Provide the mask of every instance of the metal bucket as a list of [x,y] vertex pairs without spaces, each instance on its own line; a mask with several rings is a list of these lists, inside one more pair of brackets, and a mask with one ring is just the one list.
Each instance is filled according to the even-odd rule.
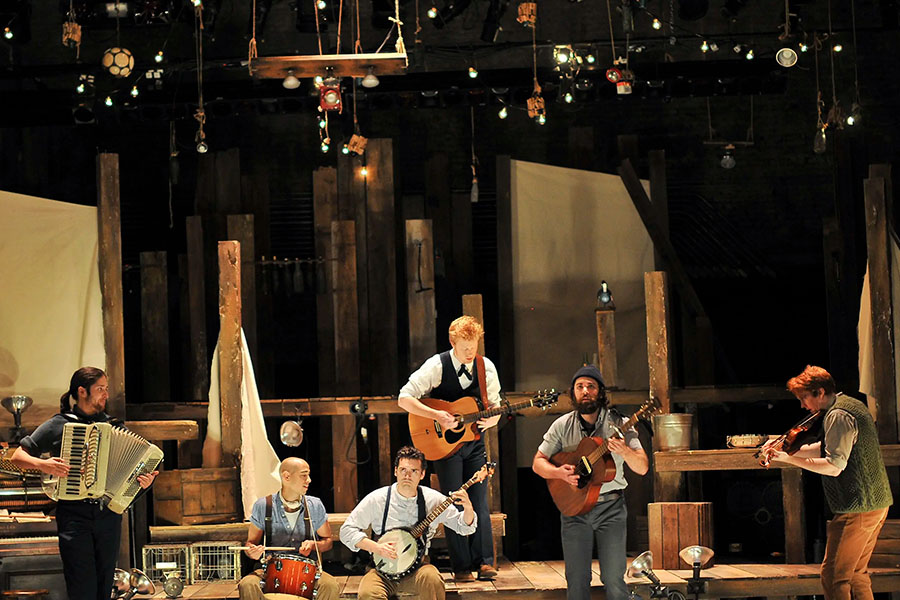
[[657,446],[660,451],[675,450],[688,450],[691,446],[693,414],[673,413],[671,414],[657,415],[653,416],[653,426],[654,434],[657,438]]

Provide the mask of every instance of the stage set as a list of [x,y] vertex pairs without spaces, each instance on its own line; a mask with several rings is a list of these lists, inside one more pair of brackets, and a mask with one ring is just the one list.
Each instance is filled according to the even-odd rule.
[[[822,560],[843,516],[887,510],[883,526],[864,552],[876,600],[900,600],[900,508],[884,508],[900,489],[900,254],[893,201],[897,92],[889,90],[868,109],[866,89],[894,80],[897,6],[788,2],[773,8],[736,0],[485,2],[277,1],[73,0],[49,9],[24,0],[0,1],[0,27],[9,55],[0,97],[0,292],[0,599],[67,600],[65,530],[72,510],[123,513],[111,598],[253,599],[239,581],[254,569],[248,554],[269,548],[259,581],[271,600],[372,597],[366,559],[348,548],[362,506],[373,512],[368,534],[396,534],[399,556],[369,537],[381,582],[437,568],[449,597],[536,600],[621,597],[620,582],[603,582],[596,555],[590,562],[591,590],[573,591],[574,543],[560,528],[608,503],[618,511],[616,552],[627,554],[625,581],[632,600],[822,597]],[[378,512],[365,499],[416,470],[417,453],[429,460],[422,484],[457,498],[426,553],[422,535],[444,513],[407,494],[411,532],[388,527],[391,495]],[[869,482],[877,464],[878,491],[846,510],[824,457],[804,454],[804,442],[832,451],[852,437],[839,471]],[[302,545],[279,546],[249,519],[272,511],[263,499],[280,491],[276,506],[293,529],[304,514]],[[784,387],[809,364],[827,368],[838,387]],[[460,540],[481,532],[486,554],[455,566]],[[86,365],[105,370],[65,398],[66,381]],[[59,431],[52,448],[72,470],[36,451],[52,447],[42,425],[56,418]],[[478,465],[459,478],[447,465],[473,451]],[[99,381],[106,411],[85,413]],[[851,426],[828,420],[833,405],[850,415]],[[296,569],[301,583],[282,584],[282,569]],[[805,456],[819,471],[790,462]],[[327,527],[334,545],[319,550]],[[104,422],[120,419],[131,435]]]

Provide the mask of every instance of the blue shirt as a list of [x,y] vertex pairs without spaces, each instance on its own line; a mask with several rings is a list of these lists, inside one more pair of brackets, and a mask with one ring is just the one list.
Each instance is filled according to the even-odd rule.
[[[302,542],[313,538],[308,525],[306,511],[306,506],[308,503],[313,529],[316,531],[327,522],[327,512],[322,502],[319,498],[307,495],[305,503],[301,501],[301,506],[295,526],[291,527],[286,516],[279,491],[273,495],[272,520],[271,533],[273,539],[264,541],[267,546],[281,546],[299,548]],[[257,499],[252,508],[250,520],[253,525],[265,532],[266,498]]]

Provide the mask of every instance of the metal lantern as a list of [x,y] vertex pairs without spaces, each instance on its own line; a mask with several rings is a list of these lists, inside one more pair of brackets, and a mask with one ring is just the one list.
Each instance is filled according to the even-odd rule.
[[113,47],[106,50],[101,61],[102,66],[113,76],[119,78],[127,77],[131,74],[134,67],[134,58],[131,52],[127,48]]

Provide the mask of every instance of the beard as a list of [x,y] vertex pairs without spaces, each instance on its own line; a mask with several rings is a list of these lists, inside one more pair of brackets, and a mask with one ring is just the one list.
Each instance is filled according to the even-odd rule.
[[571,393],[571,402],[573,407],[578,413],[583,415],[587,414],[591,414],[597,411],[602,407],[606,405],[606,397],[605,390],[600,390],[595,398],[589,400],[583,399],[581,401],[577,400],[573,390]]

